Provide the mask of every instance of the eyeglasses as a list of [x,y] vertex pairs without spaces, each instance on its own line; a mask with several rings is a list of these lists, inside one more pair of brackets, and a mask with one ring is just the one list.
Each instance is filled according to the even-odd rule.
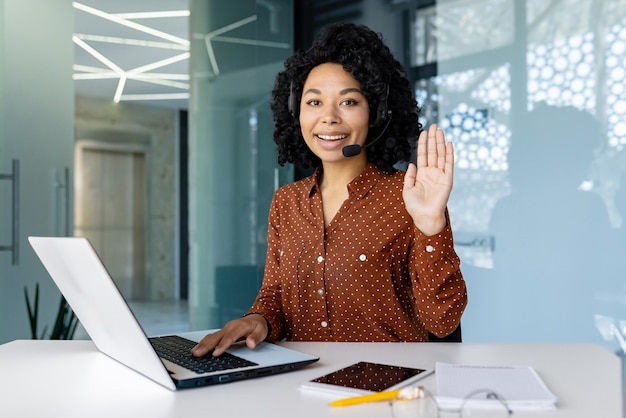
[[458,408],[445,408],[440,405],[432,394],[421,386],[419,387],[408,387],[400,391],[397,397],[389,402],[392,418],[427,418],[452,417],[469,418],[473,417],[490,418],[506,418],[512,416],[512,411],[508,406],[505,399],[497,393],[488,389],[477,390],[470,393],[465,397]]

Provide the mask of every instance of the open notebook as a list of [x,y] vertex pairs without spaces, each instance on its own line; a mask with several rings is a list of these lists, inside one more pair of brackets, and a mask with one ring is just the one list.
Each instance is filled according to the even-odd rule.
[[243,344],[235,344],[223,355],[215,358],[210,355],[200,359],[194,358],[189,351],[207,332],[196,332],[148,338],[132,312],[92,246],[87,239],[74,237],[29,237],[29,242],[94,343],[101,352],[145,376],[170,389],[193,387],[217,384],[295,370],[317,361],[318,357],[269,343],[261,343],[253,350]]

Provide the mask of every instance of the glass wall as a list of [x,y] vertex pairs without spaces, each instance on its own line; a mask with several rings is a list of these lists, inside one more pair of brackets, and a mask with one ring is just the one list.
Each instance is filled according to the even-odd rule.
[[47,2],[35,0],[14,1],[0,0],[0,172],[3,176],[0,182],[0,247],[5,248],[0,253],[0,343],[31,336],[24,296],[25,289],[32,301],[37,284],[40,292],[38,335],[46,328],[50,331],[59,303],[60,296],[56,286],[29,245],[27,237],[33,235],[57,235],[71,228],[72,217],[70,189],[65,173],[73,172],[73,120],[74,101],[71,74],[73,55],[71,40],[73,25],[73,12],[70,0]]
[[457,246],[468,284],[470,301],[463,323],[464,341],[523,341],[596,342],[612,348],[619,347],[614,334],[626,326],[626,88],[623,80],[626,70],[626,5],[623,1],[563,0],[478,0],[448,1],[415,12],[413,23],[412,67],[437,64],[437,76],[420,79],[415,85],[418,102],[424,103],[427,122],[439,121],[456,147],[455,187],[449,204]]
[[190,272],[189,295],[191,329],[219,328],[228,320],[240,316],[249,308],[261,284],[266,250],[267,216],[272,195],[276,188],[293,180],[293,167],[277,167],[273,138],[273,124],[269,106],[270,95],[276,73],[282,69],[284,60],[292,53],[293,27],[292,2],[287,0],[222,2],[217,0],[190,1],[191,9],[191,94],[189,106],[190,129],[189,156],[189,218]]

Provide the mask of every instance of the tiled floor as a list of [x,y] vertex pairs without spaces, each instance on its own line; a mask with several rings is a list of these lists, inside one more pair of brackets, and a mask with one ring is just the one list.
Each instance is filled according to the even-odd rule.
[[[186,332],[190,330],[188,308],[187,301],[150,302],[140,301],[130,301],[129,304],[133,312],[147,335],[152,336],[175,333]],[[89,339],[89,337],[80,324],[74,334],[74,339]]]

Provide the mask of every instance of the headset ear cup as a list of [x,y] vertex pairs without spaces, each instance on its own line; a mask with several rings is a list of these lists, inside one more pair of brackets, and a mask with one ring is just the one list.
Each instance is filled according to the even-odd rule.
[[299,111],[298,106],[296,95],[294,93],[293,85],[293,81],[291,81],[290,86],[290,90],[288,100],[288,109],[292,117],[296,118],[300,115],[298,115]]
[[379,126],[383,125],[386,121],[388,117],[390,112],[388,110],[387,104],[387,100],[385,99],[384,101],[380,103],[377,109],[377,114],[374,126]]
[[376,111],[376,118],[374,122],[374,126],[380,126],[385,123],[390,116],[391,116],[391,112],[388,108],[389,87],[387,84],[386,89],[386,94],[383,100],[379,104]]

